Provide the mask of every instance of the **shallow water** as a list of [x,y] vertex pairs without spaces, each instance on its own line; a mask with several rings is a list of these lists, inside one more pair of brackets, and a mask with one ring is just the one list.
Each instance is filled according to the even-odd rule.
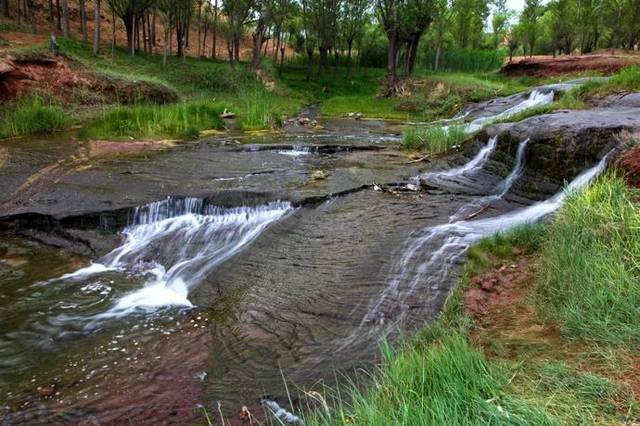
[[[20,235],[2,234],[0,249],[0,388],[5,401],[0,415],[13,424],[72,422],[94,418],[102,422],[181,423],[201,415],[201,406],[234,417],[244,404],[257,410],[263,398],[287,405],[283,375],[295,399],[300,392],[371,365],[377,358],[379,338],[409,332],[437,317],[448,292],[457,279],[467,247],[482,236],[546,216],[561,205],[565,191],[542,203],[511,196],[511,190],[521,182],[528,141],[521,141],[503,176],[494,175],[495,139],[467,158],[456,157],[437,166],[408,164],[405,155],[394,149],[397,139],[386,136],[384,123],[362,123],[326,122],[322,131],[263,136],[248,144],[228,138],[203,140],[169,149],[78,160],[76,147],[64,140],[40,146],[31,154],[21,146],[5,143],[11,159],[3,189],[5,214],[22,214],[38,231],[20,228]],[[425,181],[431,190],[394,193],[373,190],[373,184],[403,183]],[[573,187],[584,185],[604,167],[604,161],[574,182]],[[64,231],[36,221],[35,212],[58,220]],[[76,254],[73,244],[92,247],[88,253]],[[20,163],[34,164],[33,170],[18,173]],[[324,172],[325,178],[313,178],[316,171]]]

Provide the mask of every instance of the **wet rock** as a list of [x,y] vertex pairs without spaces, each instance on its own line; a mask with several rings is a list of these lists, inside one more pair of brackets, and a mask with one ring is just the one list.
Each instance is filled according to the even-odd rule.
[[597,162],[607,153],[619,145],[616,135],[623,131],[640,129],[640,110],[627,108],[602,108],[584,111],[564,111],[532,117],[517,123],[502,124],[490,126],[477,136],[486,143],[490,137],[498,136],[498,144],[496,156],[504,158],[513,158],[512,154],[521,140],[529,138],[526,156],[526,169],[544,176],[559,185],[570,180],[587,167]]
[[329,173],[323,170],[316,170],[311,173],[311,179],[315,181],[328,179],[327,178],[329,177]]

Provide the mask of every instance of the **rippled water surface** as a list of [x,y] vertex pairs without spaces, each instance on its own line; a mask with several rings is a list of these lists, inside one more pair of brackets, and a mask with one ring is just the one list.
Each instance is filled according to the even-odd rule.
[[[287,403],[283,375],[294,393],[371,366],[377,356],[379,338],[413,330],[437,316],[449,289],[457,279],[467,247],[486,234],[545,216],[562,204],[564,192],[540,204],[513,194],[523,177],[527,140],[508,150],[508,162],[497,163],[495,140],[432,165],[410,163],[395,147],[397,139],[382,123],[352,124],[339,122],[327,123],[325,132],[270,136],[249,144],[232,138],[201,141],[166,149],[82,159],[83,145],[38,144],[30,153],[21,145],[7,143],[2,194],[5,212],[15,218],[0,239],[0,386],[4,400],[1,415],[14,424],[66,422],[94,419],[102,422],[181,423],[219,409],[232,419],[243,405],[256,409],[264,398]],[[584,184],[602,169],[604,162],[574,182],[576,187]],[[418,192],[404,189],[407,184],[429,188]],[[508,170],[500,176],[491,170]]]

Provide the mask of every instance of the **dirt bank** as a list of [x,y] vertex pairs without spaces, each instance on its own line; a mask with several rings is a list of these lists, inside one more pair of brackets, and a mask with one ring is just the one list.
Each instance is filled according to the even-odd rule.
[[82,105],[92,105],[104,103],[110,103],[131,104],[141,102],[147,102],[161,104],[177,101],[178,97],[174,91],[162,85],[141,81],[126,81],[90,72],[80,64],[66,57],[41,54],[31,54],[27,55],[10,55],[0,58],[0,100],[9,100],[33,93],[51,95],[60,101],[67,103],[71,102]]
[[613,53],[602,53],[587,55],[563,56],[554,57],[548,56],[535,56],[532,58],[515,59],[503,66],[501,73],[510,76],[524,76],[549,77],[567,74],[572,74],[590,72],[599,72],[605,74],[612,74],[625,67],[635,64],[640,64],[640,56],[632,53],[626,53],[617,52]]

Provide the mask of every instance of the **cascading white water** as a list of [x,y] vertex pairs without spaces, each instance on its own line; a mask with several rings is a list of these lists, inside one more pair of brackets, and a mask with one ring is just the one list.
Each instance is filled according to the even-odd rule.
[[487,124],[496,120],[510,117],[526,109],[550,104],[554,100],[555,92],[552,90],[547,91],[533,90],[525,100],[497,114],[483,117],[479,117],[470,122],[465,125],[465,132],[472,133],[479,131]]
[[455,168],[442,171],[424,173],[418,176],[418,180],[435,180],[443,178],[451,178],[475,173],[479,170],[482,169],[495,149],[497,144],[497,137],[492,137],[484,147],[469,161],[463,165]]
[[223,208],[212,206],[205,206],[203,200],[194,198],[180,199],[169,199],[137,208],[129,225],[123,232],[126,240],[117,248],[92,265],[60,278],[65,279],[82,280],[91,275],[112,271],[145,278],[144,286],[121,297],[111,309],[101,316],[119,316],[128,314],[136,310],[151,310],[165,306],[191,306],[188,296],[190,290],[204,279],[213,269],[248,245],[268,226],[288,213],[293,208],[288,202],[273,202],[262,206],[252,207]]
[[[361,327],[368,323],[384,323],[387,319],[383,310],[384,305],[391,297],[399,306],[400,313],[393,322],[402,321],[407,310],[404,304],[408,296],[419,286],[425,289],[437,289],[439,285],[449,273],[450,268],[463,256],[471,245],[485,237],[529,223],[535,223],[560,208],[569,194],[584,187],[605,169],[609,155],[608,153],[598,164],[579,175],[563,190],[551,198],[528,207],[491,218],[475,220],[459,220],[425,229],[422,234],[409,245],[391,271],[394,276],[385,290],[372,302],[366,316],[361,323]],[[420,257],[425,254],[421,249],[428,246],[433,248],[425,258]],[[522,168],[522,163],[517,162],[512,175],[517,176],[517,170]],[[505,180],[505,186],[509,180],[513,183],[515,178]],[[526,141],[521,146],[523,154]]]

